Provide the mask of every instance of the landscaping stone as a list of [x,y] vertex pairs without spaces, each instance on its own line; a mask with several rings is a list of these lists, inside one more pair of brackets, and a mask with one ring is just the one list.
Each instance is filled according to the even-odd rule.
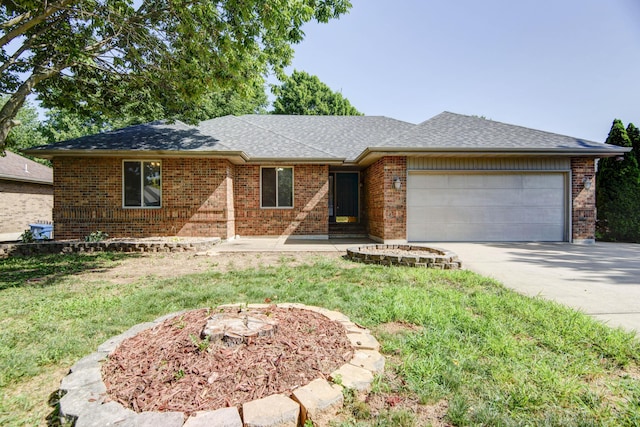
[[297,427],[300,413],[300,406],[296,402],[285,396],[280,394],[276,394],[265,398],[256,400],[243,404],[242,408],[244,427]]
[[355,366],[351,364],[345,364],[337,370],[333,372],[330,376],[331,379],[341,384],[345,387],[354,389],[360,392],[367,392],[371,389],[371,385],[373,381],[373,373],[370,371],[361,367]]
[[329,383],[323,379],[317,379],[305,386],[294,390],[292,398],[300,404],[301,408],[301,416],[300,423],[303,424],[308,420],[312,421],[314,427],[321,427],[328,426],[342,407],[344,398],[343,399],[342,388],[338,385]]
[[129,421],[129,425],[132,425],[133,420],[136,415],[136,413],[115,402],[106,402],[108,403],[92,405],[94,406],[91,411],[84,413],[77,420],[74,427],[96,427],[119,426],[126,425]]
[[125,425],[129,425],[137,427],[180,427],[187,424],[184,423],[184,414],[181,412],[142,412],[133,417],[126,422]]
[[[91,412],[94,408],[96,406],[102,403],[106,397],[106,388],[103,383],[98,383],[103,387],[101,391],[97,392],[88,387],[70,390],[59,400],[59,412],[61,417],[73,419],[78,418],[83,414]],[[95,388],[99,391],[99,386]]]
[[153,322],[147,322],[136,325],[128,330],[119,335],[113,337],[106,341],[98,347],[98,352],[103,352],[110,353],[114,351],[123,341],[136,335],[140,332],[147,329],[157,325]]
[[376,351],[366,350],[359,350],[355,352],[350,364],[358,367],[363,368],[374,373],[383,373],[385,364],[385,358],[380,353]]
[[349,318],[345,315],[339,312],[330,310],[324,310],[319,312],[321,314],[333,321],[349,321]]
[[70,372],[75,372],[79,370],[90,368],[100,367],[100,363],[106,359],[108,353],[104,352],[95,352],[85,357],[76,362],[70,369]]
[[279,303],[278,302],[277,307],[282,308],[291,308],[306,309],[306,307],[304,304],[298,303]]
[[186,310],[182,310],[177,312],[176,312],[165,315],[155,319],[152,323],[157,324],[164,322],[164,321],[178,316],[188,311]]
[[186,423],[184,423],[184,427],[243,427],[243,423],[237,408],[235,407],[229,407],[213,411],[202,411],[198,412],[187,419]]
[[98,383],[102,383],[102,379],[100,367],[98,366],[77,370],[64,377],[61,382],[60,389],[63,390],[71,390],[84,387],[91,384]]
[[378,350],[380,346],[378,342],[371,334],[367,333],[348,333],[347,336],[351,343],[356,349],[371,350]]
[[344,327],[348,334],[349,333],[369,333],[369,330],[358,325],[350,321],[339,321]]

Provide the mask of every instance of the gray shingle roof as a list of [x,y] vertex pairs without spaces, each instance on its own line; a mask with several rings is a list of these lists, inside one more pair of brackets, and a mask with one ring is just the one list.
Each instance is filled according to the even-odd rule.
[[383,146],[401,148],[424,148],[429,150],[476,151],[481,150],[502,151],[535,150],[539,151],[572,150],[603,150],[612,149],[616,151],[621,148],[596,142],[518,126],[472,116],[444,112],[423,122],[400,135],[386,142]]
[[329,154],[333,157],[351,160],[356,158],[366,147],[378,146],[383,142],[397,135],[414,127],[414,124],[381,116],[313,116],[291,115],[247,115],[239,117],[245,122],[271,131],[289,138],[307,146],[315,148]]
[[32,160],[9,151],[6,151],[6,156],[0,156],[0,179],[6,179],[16,181],[33,182],[53,185],[53,173],[52,168],[33,161]]
[[73,150],[139,151],[227,151],[231,150],[220,141],[203,133],[196,127],[187,125],[179,121],[170,124],[159,121],[124,128],[69,140],[46,146],[38,147],[28,150],[36,155],[38,151],[54,150],[58,151]]
[[38,147],[27,152],[51,157],[65,151],[84,152],[90,150],[94,152],[175,152],[228,155],[242,153],[245,158],[256,160],[286,160],[338,162],[359,160],[371,152],[407,151],[428,153],[432,152],[555,153],[595,155],[615,155],[627,150],[618,147],[470,116],[444,112],[418,125],[380,116],[332,116],[264,115],[226,116],[201,122],[197,127],[178,122],[171,124],[156,122],[80,138],[48,146]]
[[295,139],[282,132],[252,123],[248,118],[260,116],[226,116],[205,121],[200,123],[199,128],[202,133],[223,142],[235,151],[242,151],[252,158],[267,159],[265,158],[276,159],[282,158],[289,159],[295,158],[308,159],[336,159],[334,155],[310,144],[306,144],[305,141]]

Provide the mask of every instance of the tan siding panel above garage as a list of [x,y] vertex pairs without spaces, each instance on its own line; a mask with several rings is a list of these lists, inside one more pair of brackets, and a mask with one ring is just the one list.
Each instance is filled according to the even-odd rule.
[[448,158],[426,157],[409,157],[407,160],[407,169],[410,170],[514,170],[541,170],[566,171],[570,170],[570,159],[566,158]]

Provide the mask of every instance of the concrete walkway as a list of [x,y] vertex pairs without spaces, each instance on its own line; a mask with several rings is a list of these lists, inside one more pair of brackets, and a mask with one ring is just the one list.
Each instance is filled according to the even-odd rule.
[[[463,263],[463,268],[494,278],[508,287],[526,295],[543,297],[577,309],[612,326],[640,332],[640,245],[598,242],[594,245],[576,245],[564,243],[437,243],[430,246],[447,249],[457,253]],[[345,251],[349,247],[376,243],[367,239],[300,240],[271,238],[240,238],[218,245],[216,250],[222,252],[314,251],[321,252]]]
[[346,249],[351,247],[376,243],[368,239],[290,239],[266,237],[262,238],[249,237],[249,238],[242,237],[236,239],[224,242],[216,246],[215,250],[219,252],[331,252],[342,251],[346,253]]
[[598,242],[594,245],[577,245],[561,243],[530,243],[526,244],[488,243],[444,243],[436,245],[457,252],[463,263],[463,267],[488,277],[495,278],[506,286],[526,295],[543,297],[577,309],[614,327],[620,326],[626,329],[640,332],[640,244],[610,243]]

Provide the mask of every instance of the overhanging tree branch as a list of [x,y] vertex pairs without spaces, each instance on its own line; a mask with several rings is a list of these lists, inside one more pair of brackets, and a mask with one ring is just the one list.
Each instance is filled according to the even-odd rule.
[[[131,112],[140,119],[151,120],[181,115],[204,103],[209,92],[215,89],[241,93],[257,81],[263,82],[267,71],[280,71],[290,63],[293,51],[291,44],[301,41],[303,24],[313,19],[323,23],[346,12],[351,6],[349,0],[307,0],[267,2],[263,0],[188,0],[184,1],[120,0],[58,0],[22,2],[0,2],[0,13],[6,20],[0,24],[0,52],[2,57],[0,87],[4,92],[14,92],[0,111],[0,151],[4,149],[4,142],[16,113],[29,93],[37,90],[42,107],[68,109],[89,117],[116,118]],[[19,40],[23,44],[4,50],[11,40]],[[199,116],[191,113],[191,120]]]
[[42,81],[50,77],[59,73],[60,69],[56,68],[49,68],[33,74],[26,80],[19,87],[10,97],[0,111],[0,141],[5,141],[8,134],[12,127],[16,126],[18,124],[13,119],[26,100],[26,98],[32,91],[35,86]]
[[[24,34],[35,26],[43,22],[55,12],[64,8],[72,2],[72,0],[61,0],[61,1],[45,8],[40,15],[34,17],[30,20],[7,32],[4,36],[0,38],[0,47],[3,47],[12,40]],[[9,21],[2,26],[9,28],[11,20]],[[19,19],[18,23],[27,18],[27,17]]]

